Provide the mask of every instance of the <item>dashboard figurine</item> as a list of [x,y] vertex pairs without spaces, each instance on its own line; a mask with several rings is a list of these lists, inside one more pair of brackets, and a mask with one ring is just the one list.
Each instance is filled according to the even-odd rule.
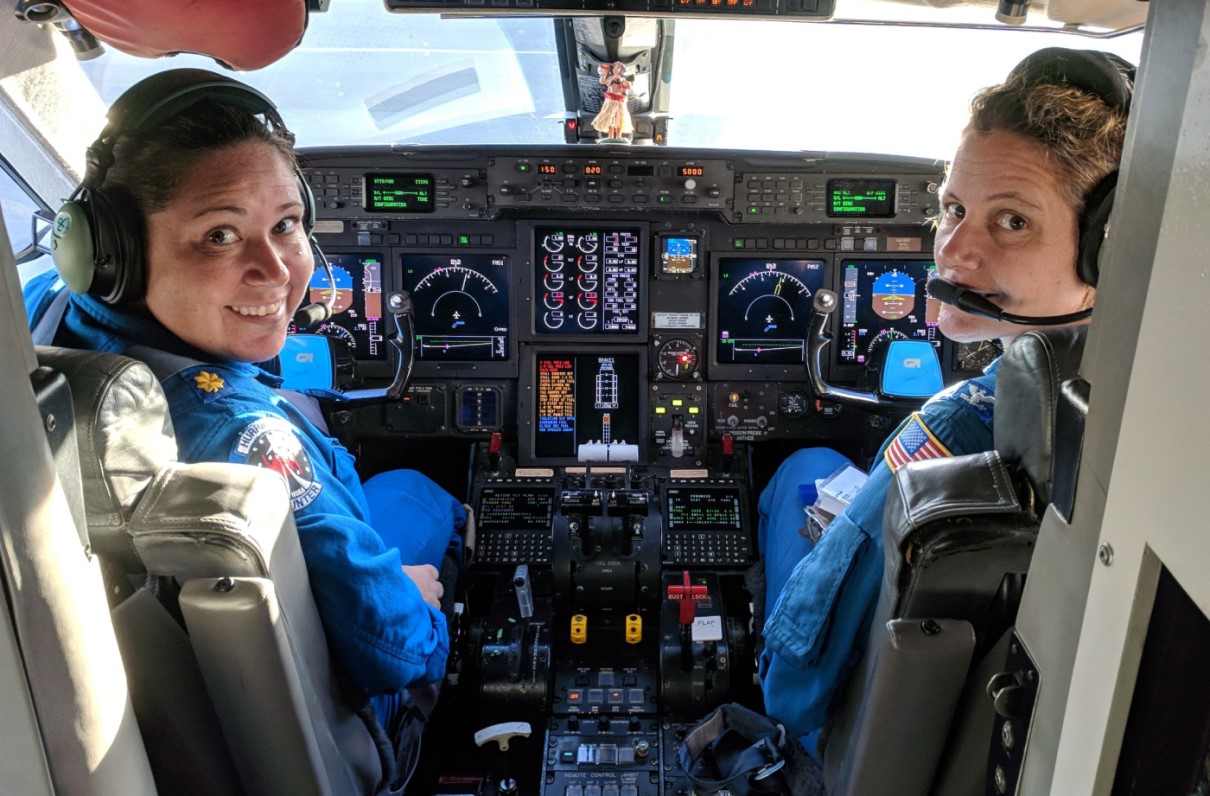
[[599,143],[628,143],[632,128],[631,120],[627,105],[627,99],[631,86],[625,75],[623,62],[616,61],[611,64],[601,64],[599,68],[601,73],[599,81],[605,87],[604,100],[601,109],[592,121],[592,127],[606,136],[599,139]]

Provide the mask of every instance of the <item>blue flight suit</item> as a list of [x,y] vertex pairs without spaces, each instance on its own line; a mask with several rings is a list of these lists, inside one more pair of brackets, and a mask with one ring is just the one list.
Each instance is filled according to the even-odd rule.
[[758,667],[767,714],[783,723],[817,759],[818,734],[833,714],[864,648],[883,576],[882,529],[884,501],[894,475],[888,460],[974,453],[993,449],[992,423],[998,359],[981,376],[956,384],[930,399],[919,412],[906,419],[882,447],[868,479],[850,506],[833,520],[816,544],[804,533],[807,520],[799,485],[812,486],[850,462],[837,452],[823,448],[799,450],[783,462],[759,498],[759,549],[766,568],[766,606],[772,606],[764,629],[765,647]]
[[[143,309],[110,306],[89,295],[72,295],[59,325],[54,344],[121,354],[137,344],[202,361],[168,377],[163,384],[175,429],[181,462],[246,462],[278,471],[286,481],[313,594],[332,651],[352,680],[370,696],[396,693],[408,687],[442,681],[449,651],[449,637],[443,613],[425,603],[415,583],[402,571],[401,565],[431,564],[439,569],[447,549],[459,550],[461,538],[457,531],[467,521],[463,506],[429,479],[415,471],[389,471],[369,479],[363,488],[350,453],[274,390],[280,379],[249,363],[217,362],[179,340]],[[23,292],[31,326],[35,326],[59,290],[66,289],[54,270],[31,279]],[[381,696],[373,701],[384,726],[399,700]]]

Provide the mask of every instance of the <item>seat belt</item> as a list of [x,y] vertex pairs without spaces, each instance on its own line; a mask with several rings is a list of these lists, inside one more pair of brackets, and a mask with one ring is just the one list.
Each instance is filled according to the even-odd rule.
[[53,344],[53,340],[66,310],[71,293],[65,286],[51,300],[42,316],[31,330],[34,345],[48,346]]

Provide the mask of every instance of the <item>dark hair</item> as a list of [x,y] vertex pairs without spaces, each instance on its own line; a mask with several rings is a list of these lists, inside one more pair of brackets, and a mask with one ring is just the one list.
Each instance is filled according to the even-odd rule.
[[285,131],[272,128],[247,110],[205,98],[190,106],[183,112],[148,130],[140,130],[134,135],[119,137],[113,151],[114,161],[107,173],[102,188],[108,191],[118,189],[133,199],[144,218],[166,207],[178,194],[182,181],[194,163],[207,154],[247,141],[259,141],[269,144],[291,168],[297,168],[292,135]]
[[1057,175],[1060,189],[1073,208],[1079,212],[1088,193],[1106,175],[1118,168],[1122,153],[1127,116],[1125,111],[1110,104],[1094,94],[1065,82],[1055,82],[1028,75],[1013,75],[1003,83],[980,91],[972,100],[970,120],[966,130],[986,133],[997,130],[1015,133],[1038,143],[1045,149],[1047,164]]

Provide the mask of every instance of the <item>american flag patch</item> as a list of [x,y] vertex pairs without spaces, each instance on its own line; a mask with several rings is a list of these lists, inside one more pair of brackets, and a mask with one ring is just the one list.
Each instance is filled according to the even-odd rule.
[[893,472],[911,461],[948,457],[953,455],[932,433],[924,423],[919,413],[913,413],[884,451],[884,459]]

